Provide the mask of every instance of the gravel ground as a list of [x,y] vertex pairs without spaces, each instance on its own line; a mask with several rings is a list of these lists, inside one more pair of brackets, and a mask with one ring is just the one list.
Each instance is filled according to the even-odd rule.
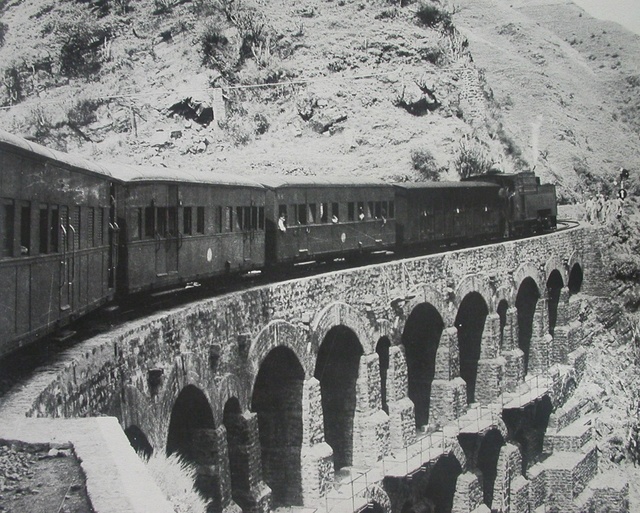
[[93,509],[87,496],[85,478],[78,461],[71,448],[51,448],[47,445],[32,445],[19,443],[4,444],[0,440],[0,512],[23,513],[92,513]]

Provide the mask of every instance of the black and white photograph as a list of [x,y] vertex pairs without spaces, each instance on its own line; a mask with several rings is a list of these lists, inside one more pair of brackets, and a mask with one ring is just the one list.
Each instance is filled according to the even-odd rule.
[[0,0],[0,513],[640,513],[640,3],[636,0]]

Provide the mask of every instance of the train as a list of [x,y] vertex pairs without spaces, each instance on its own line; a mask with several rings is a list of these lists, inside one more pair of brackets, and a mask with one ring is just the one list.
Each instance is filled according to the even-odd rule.
[[285,268],[297,263],[356,257],[386,250],[400,255],[455,244],[470,244],[556,229],[557,209],[554,184],[541,184],[533,172],[474,176],[459,182],[390,183],[368,178],[265,176],[252,179],[232,174],[100,163],[50,149],[0,129],[0,358],[118,298],[178,287],[196,281]]

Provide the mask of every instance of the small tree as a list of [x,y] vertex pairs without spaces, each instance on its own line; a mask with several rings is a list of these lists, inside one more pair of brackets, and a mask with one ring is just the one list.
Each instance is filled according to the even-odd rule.
[[470,139],[466,137],[461,140],[459,150],[455,158],[454,165],[461,178],[467,178],[475,175],[487,173],[491,168],[493,163],[489,157],[483,145],[476,139]]

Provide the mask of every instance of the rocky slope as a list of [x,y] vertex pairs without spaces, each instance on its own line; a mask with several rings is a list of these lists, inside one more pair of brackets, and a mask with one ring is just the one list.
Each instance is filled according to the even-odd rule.
[[[509,170],[534,167],[544,180],[559,183],[563,197],[579,199],[585,184],[605,175],[608,183],[619,166],[634,168],[640,161],[636,90],[640,83],[637,73],[640,39],[615,25],[594,20],[572,4],[561,2],[505,2],[497,0],[463,0],[455,4],[394,2],[378,0],[279,1],[249,0],[101,0],[56,2],[11,0],[3,2],[0,30],[1,126],[49,145],[98,159],[233,171],[241,173],[356,174],[398,179],[429,177],[457,178],[461,155],[471,156],[477,165]],[[439,18],[417,17],[426,6]],[[209,123],[211,106],[218,120]],[[214,98],[222,93],[225,109]]]

